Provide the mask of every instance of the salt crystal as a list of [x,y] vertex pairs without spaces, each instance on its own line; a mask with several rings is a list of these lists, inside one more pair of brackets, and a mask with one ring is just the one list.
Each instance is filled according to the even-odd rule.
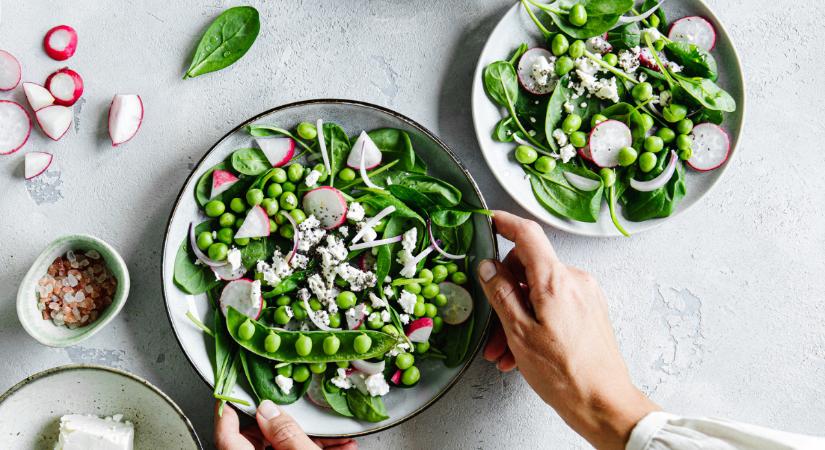
[[77,302],[81,302],[85,300],[85,295],[83,291],[79,291],[81,292],[77,292],[75,296],[75,301]]
[[89,250],[85,252],[85,254],[86,256],[92,259],[98,259],[100,258],[100,254],[95,250]]
[[77,307],[73,307],[72,309],[72,313],[75,318],[79,318],[81,315],[79,310]]
[[107,280],[108,277],[106,272],[102,272],[98,277],[96,277],[95,281],[98,283],[102,283]]
[[78,262],[76,261],[73,261],[69,263],[72,268],[79,268],[80,266]]
[[65,278],[61,279],[61,284],[68,287],[70,284],[68,278]]
[[73,300],[73,295],[70,293],[65,293],[63,297],[64,302],[69,303],[71,303]]
[[76,277],[72,274],[70,273],[67,278],[68,282],[68,286],[75,287],[78,285],[78,281]]
[[68,259],[70,263],[76,261],[76,256],[74,252],[75,251],[69,250],[66,254],[66,258]]
[[59,306],[57,302],[53,302],[49,303],[49,308],[53,310],[55,310],[59,309]]
[[90,294],[95,291],[93,285],[89,284],[87,284],[84,289],[85,292]]

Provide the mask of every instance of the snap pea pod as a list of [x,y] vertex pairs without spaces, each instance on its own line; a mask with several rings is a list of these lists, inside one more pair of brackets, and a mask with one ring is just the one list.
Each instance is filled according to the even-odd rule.
[[[396,337],[382,332],[371,330],[321,331],[287,331],[268,327],[257,321],[248,318],[231,307],[229,307],[226,317],[227,329],[232,337],[240,346],[257,355],[272,360],[293,363],[309,363],[347,361],[358,359],[367,359],[382,356],[396,344]],[[326,355],[323,349],[323,340],[330,336],[336,336],[340,342],[339,350],[334,355]],[[312,345],[310,353],[304,356],[299,355],[294,346],[300,336],[305,336],[311,339]],[[354,350],[354,340],[361,335],[367,335],[372,342],[368,351],[360,354]],[[265,348],[266,337],[272,333],[280,336],[280,343],[275,352],[267,352]],[[254,327],[254,332],[249,339],[241,339],[239,330],[248,320]]]

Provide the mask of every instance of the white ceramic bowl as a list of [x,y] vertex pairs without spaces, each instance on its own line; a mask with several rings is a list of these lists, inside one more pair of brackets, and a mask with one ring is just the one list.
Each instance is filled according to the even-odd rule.
[[[503,116],[501,110],[485,94],[482,77],[483,69],[492,62],[507,59],[519,44],[526,42],[531,47],[542,45],[544,39],[520,4],[516,3],[502,18],[492,32],[480,55],[474,76],[472,92],[472,113],[476,133],[483,156],[496,179],[517,203],[541,221],[556,228],[575,234],[598,237],[622,236],[615,228],[610,218],[608,208],[604,204],[598,223],[578,222],[556,216],[541,206],[534,196],[530,184],[523,171],[512,155],[515,144],[501,143],[492,139],[493,128]],[[745,117],[745,88],[739,59],[733,43],[724,27],[709,8],[700,0],[684,0],[677,2],[666,2],[663,6],[669,19],[693,15],[705,17],[713,24],[717,32],[717,41],[713,53],[719,65],[719,84],[733,96],[737,103],[737,111],[727,115],[723,126],[731,137],[731,154],[727,164],[709,173],[700,173],[686,169],[687,194],[673,215],[668,218],[658,219],[642,222],[630,222],[621,217],[620,206],[617,214],[628,232],[634,234],[651,229],[682,213],[699,202],[723,176],[736,152]]]

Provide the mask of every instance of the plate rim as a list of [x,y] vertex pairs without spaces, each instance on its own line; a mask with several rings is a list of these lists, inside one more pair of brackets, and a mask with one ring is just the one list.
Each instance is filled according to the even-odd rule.
[[[480,201],[482,209],[490,209],[476,181],[464,164],[447,144],[427,128],[410,118],[389,108],[359,100],[332,98],[316,98],[282,104],[255,115],[230,130],[216,141],[195,164],[181,186],[167,220],[161,252],[161,269],[165,266],[164,262],[167,257],[166,251],[171,229],[172,220],[177,211],[185,189],[204,160],[220,145],[232,135],[246,126],[272,113],[288,109],[310,105],[337,104],[350,105],[374,110],[394,117],[416,129],[441,147],[465,175]],[[453,379],[428,401],[413,412],[391,423],[372,429],[353,433],[329,435],[311,435],[322,437],[357,437],[371,435],[399,425],[413,418],[427,409],[440,399],[455,386],[469,368],[486,341],[493,314],[492,308],[484,323],[479,341]],[[213,387],[202,374],[184,348],[173,320],[167,295],[163,268],[160,272],[161,288],[167,319],[172,329],[176,342],[193,370],[204,383],[211,388]],[[493,243],[493,258],[499,261],[500,257],[497,235],[491,218],[487,215],[484,220]],[[249,416],[244,410],[240,410]]]
[[[476,101],[479,89],[483,90],[482,74],[483,70],[483,57],[487,52],[493,36],[503,24],[506,18],[522,5],[517,2],[500,17],[489,34],[479,55],[474,72],[471,92],[470,107],[476,139],[486,164],[501,188],[521,207],[532,216],[541,222],[554,228],[575,235],[599,238],[621,238],[621,233],[609,234],[595,230],[577,228],[569,224],[567,220],[556,216],[542,207],[541,214],[535,214],[534,207],[521,199],[503,180],[488,157],[481,137],[489,134],[490,130],[484,131],[480,130],[480,121],[476,116]],[[726,26],[717,16],[713,9],[702,0],[691,0],[706,10],[708,14],[702,14],[716,25],[718,34],[729,42],[734,57],[733,61],[742,89],[741,99],[736,99],[741,111],[741,120],[738,127],[734,130],[737,140],[730,150],[728,159],[723,166],[717,169],[719,176],[708,185],[706,189],[694,203],[680,208],[676,213],[668,217],[644,221],[633,232],[633,236],[652,230],[689,211],[713,191],[723,178],[737,155],[747,117],[747,86],[739,51]],[[482,92],[483,97],[489,101],[486,92]]]

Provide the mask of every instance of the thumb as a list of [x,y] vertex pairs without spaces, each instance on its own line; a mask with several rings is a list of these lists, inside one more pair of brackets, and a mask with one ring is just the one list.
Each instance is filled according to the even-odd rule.
[[507,267],[498,261],[488,259],[481,262],[478,267],[478,276],[487,299],[498,315],[505,330],[509,331],[513,325],[526,324],[531,317],[525,306],[520,285]]
[[314,450],[320,448],[312,442],[293,418],[284,412],[270,400],[264,400],[258,407],[256,418],[262,434],[275,450]]

